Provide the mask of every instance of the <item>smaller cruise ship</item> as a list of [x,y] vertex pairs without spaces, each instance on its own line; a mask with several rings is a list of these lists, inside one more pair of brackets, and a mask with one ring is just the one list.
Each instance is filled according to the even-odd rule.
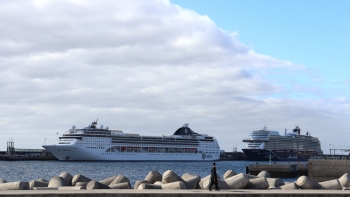
[[323,155],[320,142],[318,138],[313,136],[307,131],[305,135],[301,135],[299,126],[296,127],[292,132],[288,133],[285,130],[285,135],[280,135],[278,131],[274,131],[268,130],[266,126],[261,130],[257,130],[252,132],[249,139],[244,139],[243,142],[247,143],[245,149],[242,149],[248,160],[253,161],[306,161],[312,156],[316,156]]
[[44,145],[42,146],[58,159],[72,161],[72,160],[89,161],[177,161],[206,161],[219,160],[220,156],[220,147],[215,137],[204,134],[199,134],[190,129],[186,123],[172,135],[166,136],[154,136],[125,133],[120,130],[110,130],[108,127],[104,128],[102,124],[100,128],[97,127],[97,119],[89,126],[78,130],[74,126],[60,137],[56,145]]

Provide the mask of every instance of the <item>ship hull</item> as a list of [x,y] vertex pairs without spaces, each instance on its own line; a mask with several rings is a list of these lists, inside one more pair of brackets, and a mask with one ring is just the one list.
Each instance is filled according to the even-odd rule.
[[155,153],[133,152],[116,152],[108,153],[104,150],[87,150],[86,148],[72,145],[70,146],[62,146],[60,147],[56,145],[44,145],[43,147],[47,150],[59,160],[64,161],[212,161],[219,160],[219,156],[209,154],[195,153],[185,153],[181,154],[177,153]]
[[294,153],[294,152],[269,150],[263,149],[242,149],[247,158],[247,160],[252,161],[300,161],[307,161],[310,157],[311,156],[317,156],[318,154],[309,153],[298,154]]

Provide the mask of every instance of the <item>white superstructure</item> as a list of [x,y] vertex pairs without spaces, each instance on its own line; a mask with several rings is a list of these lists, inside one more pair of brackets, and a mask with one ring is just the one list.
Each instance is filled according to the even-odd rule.
[[99,160],[118,161],[150,161],[154,160],[165,161],[192,161],[215,160],[219,160],[220,154],[220,147],[215,137],[204,134],[199,134],[192,131],[187,124],[177,130],[173,135],[167,136],[142,136],[135,134],[124,133],[120,130],[111,130],[101,127],[97,129],[97,120],[84,129],[76,129],[75,126],[60,137],[56,145],[43,145],[43,147],[60,160],[90,160],[95,161]]
[[261,130],[253,131],[250,135],[250,139],[244,139],[243,142],[246,142],[246,149],[255,149],[278,150],[289,150],[302,151],[315,152],[319,154],[323,154],[320,143],[319,138],[311,136],[309,132],[306,133],[306,135],[301,135],[299,126],[297,126],[292,132],[288,133],[285,130],[285,135],[280,135],[278,131],[274,131],[268,130],[266,126]]

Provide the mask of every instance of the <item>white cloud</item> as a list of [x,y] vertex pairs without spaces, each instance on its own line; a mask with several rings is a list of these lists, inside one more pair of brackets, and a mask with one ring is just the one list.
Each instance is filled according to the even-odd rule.
[[[273,74],[277,69],[284,73],[306,70],[305,67],[265,55],[256,53],[238,40],[235,33],[226,32],[218,27],[207,17],[171,4],[167,1],[130,1],[10,1],[0,5],[1,30],[0,39],[0,85],[2,92],[0,96],[1,118],[0,124],[3,128],[0,144],[5,144],[9,137],[14,137],[17,146],[29,148],[39,148],[47,137],[47,143],[54,143],[57,132],[62,133],[75,123],[78,127],[87,126],[94,118],[100,118],[100,123],[108,126],[112,129],[121,129],[132,133],[149,134],[171,134],[186,121],[192,118],[190,126],[197,132],[216,135],[223,150],[232,150],[232,145],[243,147],[242,139],[247,137],[252,130],[261,128],[264,124],[272,125],[271,129],[283,131],[286,126],[290,129],[300,123],[301,128],[310,127],[310,132],[329,126],[323,120],[338,114],[323,106],[324,101],[320,100],[315,101],[292,99],[276,98],[270,95],[281,93],[284,89],[277,80],[271,80],[269,74]],[[337,109],[343,106],[333,106]]]

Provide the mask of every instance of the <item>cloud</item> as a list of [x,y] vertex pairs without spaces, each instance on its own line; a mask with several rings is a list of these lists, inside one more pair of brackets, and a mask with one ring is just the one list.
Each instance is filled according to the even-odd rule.
[[56,132],[62,133],[75,123],[79,127],[85,126],[98,117],[101,123],[112,128],[146,135],[161,134],[170,135],[188,119],[195,117],[190,124],[196,132],[216,135],[223,149],[231,150],[233,144],[243,148],[242,139],[247,137],[250,131],[269,123],[280,129],[301,122],[305,125],[309,125],[307,114],[317,114],[315,118],[324,119],[328,117],[327,108],[317,105],[309,105],[313,101],[277,98],[270,95],[282,94],[285,89],[276,75],[268,76],[275,73],[293,73],[307,69],[303,66],[257,53],[239,41],[234,32],[227,32],[218,27],[210,18],[172,4],[168,1],[133,1],[9,1],[0,5],[1,30],[0,39],[0,85],[2,92],[0,97],[1,123],[5,131],[0,143],[4,144],[9,137],[15,137],[21,146],[28,148],[39,148],[47,137],[47,143],[55,143]]

